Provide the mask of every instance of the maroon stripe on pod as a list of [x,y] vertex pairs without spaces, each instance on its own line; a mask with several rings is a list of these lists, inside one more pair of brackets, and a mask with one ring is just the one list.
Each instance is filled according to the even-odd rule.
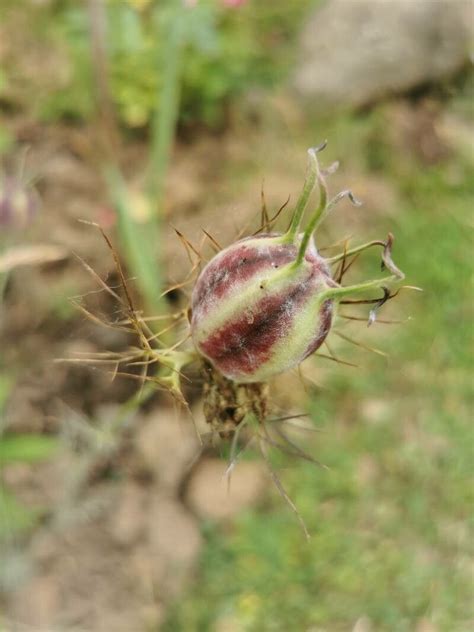
[[247,281],[261,271],[275,269],[294,260],[296,253],[296,248],[279,245],[272,245],[257,247],[238,242],[209,263],[198,278],[193,294],[193,310],[200,308],[206,311],[206,301],[210,298],[222,298],[236,285]]
[[312,290],[311,276],[307,281],[298,283],[284,293],[264,297],[247,313],[243,310],[239,317],[226,324],[199,344],[200,351],[210,359],[221,372],[229,376],[250,375],[260,368],[263,363],[270,359],[274,344],[284,338],[293,324],[295,312],[310,295]]
[[317,329],[315,333],[316,336],[311,343],[303,356],[302,360],[306,358],[317,350],[323,343],[329,333],[331,327],[333,314],[333,300],[326,300],[321,307],[319,311],[319,319]]

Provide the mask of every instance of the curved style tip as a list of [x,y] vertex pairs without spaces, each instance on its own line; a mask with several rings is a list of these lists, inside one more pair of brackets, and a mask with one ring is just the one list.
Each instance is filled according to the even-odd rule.
[[318,145],[314,147],[309,149],[308,152],[320,153],[322,151],[326,148],[328,143],[327,139]]
[[355,197],[351,190],[347,191],[347,196],[351,202],[354,206],[359,207],[363,205],[362,201],[361,201]]
[[362,206],[362,202],[355,197],[351,190],[343,190],[334,197],[328,204],[328,210],[333,208],[336,204],[344,198],[348,198],[353,205],[357,207]]
[[402,280],[405,278],[405,274],[397,267],[393,261],[392,256],[392,248],[394,240],[394,237],[392,233],[389,233],[386,241],[384,249],[382,255],[381,270],[387,269],[388,270],[399,279]]

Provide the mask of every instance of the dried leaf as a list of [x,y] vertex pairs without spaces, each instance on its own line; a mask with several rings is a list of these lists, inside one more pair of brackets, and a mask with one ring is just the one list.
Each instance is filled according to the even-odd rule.
[[9,249],[0,255],[0,273],[6,273],[17,267],[31,265],[40,265],[46,263],[50,263],[62,260],[67,258],[69,253],[63,247],[46,244],[39,244],[35,245],[14,247]]

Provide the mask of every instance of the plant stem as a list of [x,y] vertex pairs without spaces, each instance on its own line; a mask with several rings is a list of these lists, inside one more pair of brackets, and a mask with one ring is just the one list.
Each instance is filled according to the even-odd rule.
[[308,149],[308,155],[309,159],[308,172],[304,184],[303,189],[298,200],[289,229],[284,237],[285,242],[289,243],[293,242],[301,223],[304,211],[307,205],[310,196],[315,186],[318,169],[317,158],[314,149]]
[[182,12],[187,9],[180,6],[176,9],[164,47],[160,63],[162,67],[163,87],[158,96],[152,126],[152,137],[149,161],[148,186],[149,195],[158,211],[157,216],[160,214],[164,182],[168,167],[172,143],[174,139],[179,110],[180,83],[183,61],[183,54],[185,41],[183,27],[183,17]]
[[150,220],[140,223],[134,219],[126,183],[118,167],[110,164],[105,167],[105,175],[114,206],[117,214],[119,235],[124,251],[125,258],[132,273],[136,278],[137,283],[147,307],[155,315],[165,312],[164,301],[160,298],[162,285],[161,270],[156,258],[156,247],[159,242],[159,232],[157,222]]
[[389,276],[381,279],[377,279],[355,285],[343,287],[331,288],[325,290],[321,297],[323,301],[330,299],[334,299],[338,300],[351,295],[363,293],[368,290],[377,289],[384,287],[384,284],[392,284],[393,282],[398,280],[396,276]]
[[[162,264],[156,257],[160,254],[162,206],[164,184],[179,111],[179,90],[182,66],[182,55],[184,44],[183,12],[187,9],[179,3],[173,13],[160,60],[163,80],[162,89],[158,95],[152,127],[152,134],[146,190],[149,217],[136,219],[125,179],[120,169],[117,157],[118,137],[109,85],[108,61],[104,42],[106,35],[106,14],[103,0],[89,0],[91,31],[91,42],[95,60],[94,64],[100,125],[99,136],[103,143],[103,153],[105,160],[105,176],[118,218],[118,232],[129,268],[136,280],[148,309],[156,315],[166,312],[166,302],[161,296],[163,289]],[[156,37],[161,35],[157,28]]]
[[323,177],[319,169],[319,165],[317,163],[317,181],[319,188],[319,193],[320,197],[318,206],[314,214],[304,232],[295,264],[296,266],[300,265],[305,255],[308,244],[311,237],[317,226],[325,213],[327,201],[327,188]]
[[326,259],[326,263],[332,264],[337,262],[351,255],[356,254],[374,246],[378,246],[385,247],[385,242],[378,240],[374,240],[348,250],[340,254],[330,258]]

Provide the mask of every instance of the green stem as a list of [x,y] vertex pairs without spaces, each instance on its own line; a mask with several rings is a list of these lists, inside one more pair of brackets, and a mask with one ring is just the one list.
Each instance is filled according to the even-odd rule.
[[329,213],[343,197],[348,197],[355,206],[359,206],[362,204],[353,195],[350,190],[346,190],[339,193],[331,200],[327,203],[327,190],[324,178],[318,169],[318,182],[320,190],[320,203],[314,215],[305,231],[300,247],[297,260],[294,265],[298,265],[303,260],[310,238],[317,228]]
[[304,184],[303,189],[298,200],[289,229],[284,236],[284,242],[289,243],[293,242],[300,226],[305,208],[306,208],[309,198],[315,186],[318,170],[318,163],[315,149],[311,148],[308,149],[309,165],[308,172]]
[[317,226],[324,216],[327,208],[327,189],[325,181],[319,167],[319,163],[315,155],[316,161],[316,176],[319,189],[320,197],[318,206],[309,223],[304,232],[302,240],[299,249],[297,258],[295,262],[295,266],[300,265],[303,260],[310,239]]
[[373,246],[378,246],[385,247],[385,242],[378,240],[374,240],[345,251],[342,253],[333,257],[326,259],[327,264],[331,264],[336,263],[344,258],[365,250]]
[[379,289],[383,287],[387,284],[390,284],[398,280],[396,276],[389,276],[381,279],[377,279],[355,285],[343,287],[329,288],[322,293],[321,298],[323,302],[329,299],[334,299],[339,300],[348,296],[356,294],[360,294],[373,289]]
[[[319,201],[318,206],[303,234],[303,237],[299,247],[297,258],[294,265],[296,267],[302,264],[310,239],[318,226],[337,203],[344,197],[348,197],[354,205],[358,206],[362,203],[355,199],[351,191],[347,190],[341,192],[328,202],[328,194],[327,187],[324,176],[320,168],[319,161],[317,157],[317,153],[326,147],[326,143],[324,143],[316,148],[309,149],[308,154],[310,158],[310,170],[305,182],[302,193],[300,197],[289,229],[287,233],[283,238],[283,243],[294,241],[301,222],[302,216],[310,194],[316,183],[319,189]],[[339,163],[334,163],[326,173],[333,173]]]
[[109,164],[105,169],[105,174],[118,219],[118,230],[125,257],[131,271],[134,276],[147,307],[156,315],[165,312],[165,303],[161,297],[162,285],[161,269],[156,259],[156,250],[160,235],[158,222],[151,219],[143,222],[135,221],[129,197],[127,185],[118,167]]
[[[172,21],[165,34],[164,46],[161,50],[160,62],[162,81],[152,124],[152,133],[146,194],[149,214],[147,218],[137,218],[132,205],[127,184],[118,164],[115,154],[108,145],[105,175],[118,217],[118,231],[128,266],[136,281],[148,309],[155,314],[166,313],[166,301],[161,297],[163,289],[162,262],[156,260],[162,251],[161,244],[162,237],[161,222],[164,183],[172,144],[174,139],[179,109],[179,89],[182,69],[185,35],[183,15],[186,8],[179,2],[172,17]],[[101,95],[108,95],[107,86],[108,76],[104,69],[97,78],[102,90]],[[95,27],[95,49],[100,50],[103,58],[105,48],[100,40],[105,27],[100,30]],[[93,9],[96,3],[102,11],[99,17],[105,21],[103,6],[90,0]],[[97,20],[98,10],[91,14],[93,25]],[[107,59],[102,59],[101,68],[105,69]],[[155,36],[159,39],[161,35],[157,27]]]
[[182,12],[188,9],[179,6],[176,10],[162,53],[162,73],[163,79],[161,92],[157,97],[157,102],[152,127],[152,139],[149,163],[149,181],[148,185],[150,197],[158,210],[158,217],[162,199],[164,182],[167,170],[179,112],[180,84],[183,63],[184,43],[183,17]]

